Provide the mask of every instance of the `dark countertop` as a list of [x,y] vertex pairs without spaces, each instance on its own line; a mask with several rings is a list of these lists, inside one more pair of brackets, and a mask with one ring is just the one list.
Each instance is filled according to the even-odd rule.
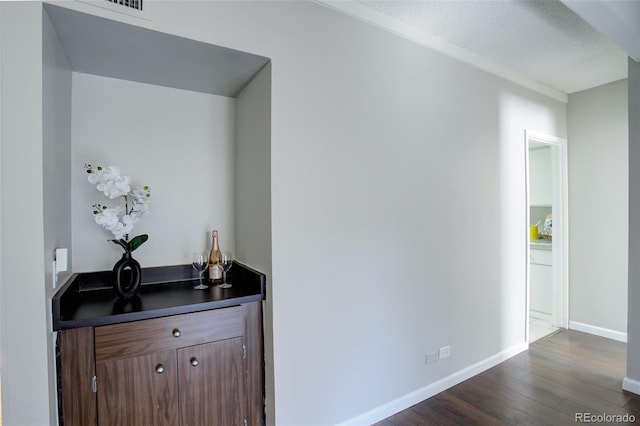
[[231,288],[221,289],[216,285],[211,285],[207,290],[196,290],[192,287],[198,282],[193,277],[192,265],[181,265],[164,267],[146,268],[142,270],[143,282],[136,297],[128,300],[120,299],[110,285],[111,272],[107,271],[73,274],[52,298],[53,331],[90,326],[98,326],[220,308],[264,300],[265,296],[265,275],[235,261],[228,273],[228,281],[232,284]]

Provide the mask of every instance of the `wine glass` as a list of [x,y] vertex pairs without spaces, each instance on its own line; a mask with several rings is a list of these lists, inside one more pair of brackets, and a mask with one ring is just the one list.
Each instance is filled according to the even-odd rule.
[[225,251],[221,255],[221,259],[222,259],[220,264],[223,270],[223,282],[218,286],[221,288],[229,288],[233,285],[227,283],[227,271],[231,268],[233,260],[231,252]]
[[198,252],[193,254],[192,265],[195,270],[199,273],[199,284],[193,287],[196,289],[206,289],[209,287],[203,283],[203,272],[207,269],[208,265],[208,256],[206,253],[202,253]]

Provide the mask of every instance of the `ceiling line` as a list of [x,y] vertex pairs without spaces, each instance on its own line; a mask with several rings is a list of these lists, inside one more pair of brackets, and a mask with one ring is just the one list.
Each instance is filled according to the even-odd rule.
[[511,69],[498,64],[482,56],[476,54],[413,26],[400,21],[372,8],[354,1],[328,0],[313,0],[317,3],[395,34],[411,41],[504,79],[556,100],[564,103],[568,103],[568,94],[531,79]]

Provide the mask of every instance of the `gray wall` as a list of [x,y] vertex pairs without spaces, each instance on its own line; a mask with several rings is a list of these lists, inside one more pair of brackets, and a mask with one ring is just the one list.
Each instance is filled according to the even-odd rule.
[[[264,317],[270,319],[273,315],[271,278],[272,274],[271,239],[271,64],[267,64],[241,92],[236,101],[235,182],[235,217],[236,257],[251,266],[265,273],[267,277],[267,298],[263,305]],[[273,338],[272,321],[264,321],[266,380],[267,417],[273,419],[274,414]]]
[[43,90],[42,9],[40,3],[1,2],[0,6],[1,76],[2,80],[0,138],[2,155],[0,168],[1,176],[0,200],[2,236],[1,242],[0,311],[2,327],[0,331],[2,374],[2,395],[3,425],[45,425],[50,423],[50,391],[49,334],[47,330],[48,312],[48,293],[45,281],[44,207],[43,196]]
[[[355,418],[372,419],[430,392],[439,380],[447,379],[476,364],[494,361],[525,346],[525,284],[527,235],[524,163],[524,128],[566,138],[566,106],[383,31],[310,2],[155,2],[151,21],[140,20],[71,1],[66,6],[178,35],[271,57],[271,185],[272,310],[266,320],[273,333],[274,397],[269,403],[270,425],[333,424]],[[43,267],[32,268],[35,297],[27,300],[11,293],[11,311],[2,311],[3,321],[19,318],[32,303],[40,303],[32,324],[21,327],[21,345],[37,347],[40,362],[46,347]],[[33,389],[46,389],[47,370],[29,370],[31,400],[7,385],[6,405],[18,407],[27,400],[31,409],[13,413],[8,424],[42,424],[47,415],[46,390],[33,395]],[[2,216],[3,234],[43,222],[40,205],[35,214]],[[2,163],[30,155],[29,149],[42,150],[41,131],[29,143],[9,145],[16,152]],[[21,197],[30,180],[7,186],[3,171],[3,201]],[[425,366],[425,353],[451,344],[451,358]],[[24,355],[15,341],[3,339],[3,373],[8,360]],[[41,124],[32,103],[14,118]],[[41,97],[38,84],[24,88],[36,103]],[[31,250],[45,231],[31,226]],[[40,27],[40,19],[29,15],[25,27]],[[36,60],[23,70],[41,69]],[[23,54],[22,40],[13,49]],[[41,171],[38,175],[36,189],[42,187]],[[145,146],[153,150],[152,139]]]
[[114,235],[94,222],[91,206],[96,202],[117,206],[88,182],[83,163],[120,166],[122,174],[130,176],[133,184],[151,186],[150,213],[138,220],[131,236],[147,233],[150,239],[133,254],[144,267],[191,263],[193,252],[211,250],[211,229],[219,229],[221,248],[235,252],[234,223],[234,168],[235,100],[231,98],[73,72],[73,107],[71,179],[73,232],[73,258],[75,271],[110,270],[121,255],[123,249],[107,241]]
[[[527,128],[566,137],[565,105],[547,99],[370,26],[311,3],[296,2],[238,3],[191,3],[188,9],[171,2],[154,5],[154,24],[168,31],[266,56],[272,59],[271,154],[273,353],[275,381],[275,417],[268,420],[280,425],[330,424],[346,420],[409,394],[524,341],[526,241],[523,130]],[[451,344],[451,358],[425,367],[424,353]]]
[[629,182],[629,250],[629,274],[628,297],[628,314],[627,375],[625,385],[634,392],[640,394],[640,262],[636,261],[640,258],[640,65],[629,58],[629,83],[629,167],[630,171]]
[[[67,248],[72,250],[71,203],[71,173],[72,169],[71,158],[71,96],[72,76],[70,64],[46,13],[43,13],[43,97],[43,132],[42,136],[43,156],[43,198],[45,287],[48,295],[54,293],[54,281],[63,283],[71,272],[66,272],[55,275],[53,261],[55,248]],[[48,342],[49,358],[49,393],[54,393],[56,389],[54,347],[55,349],[54,335]],[[57,405],[50,404],[51,418],[57,418]],[[47,331],[52,329],[50,311],[47,309]],[[68,271],[73,271],[73,260],[68,255]]]
[[569,139],[568,146],[569,170],[569,212],[570,240],[569,244],[570,310],[570,321],[626,334],[627,324],[628,217],[628,198],[629,194],[627,84],[625,80],[570,95],[568,106]]

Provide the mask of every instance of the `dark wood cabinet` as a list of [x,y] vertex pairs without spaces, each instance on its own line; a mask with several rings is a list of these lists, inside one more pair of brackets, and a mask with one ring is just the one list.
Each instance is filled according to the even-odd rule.
[[190,426],[219,425],[259,425],[264,424],[261,301],[231,307],[110,325],[59,331],[60,370],[60,390],[63,425],[67,426],[80,425],[171,425]]
[[242,338],[234,338],[211,343],[185,348],[178,351],[180,425],[184,426],[211,425],[243,425],[246,418],[245,377],[244,353]]
[[97,385],[98,422],[99,426],[122,425],[142,425],[173,426],[178,425],[178,403],[177,368],[176,355],[175,350],[152,353],[118,360],[102,362],[96,365]]
[[93,391],[95,383],[94,331],[92,327],[83,327],[58,332],[58,339],[59,359],[58,366],[59,408],[61,420],[60,425],[92,425],[97,423],[97,412],[96,395]]

